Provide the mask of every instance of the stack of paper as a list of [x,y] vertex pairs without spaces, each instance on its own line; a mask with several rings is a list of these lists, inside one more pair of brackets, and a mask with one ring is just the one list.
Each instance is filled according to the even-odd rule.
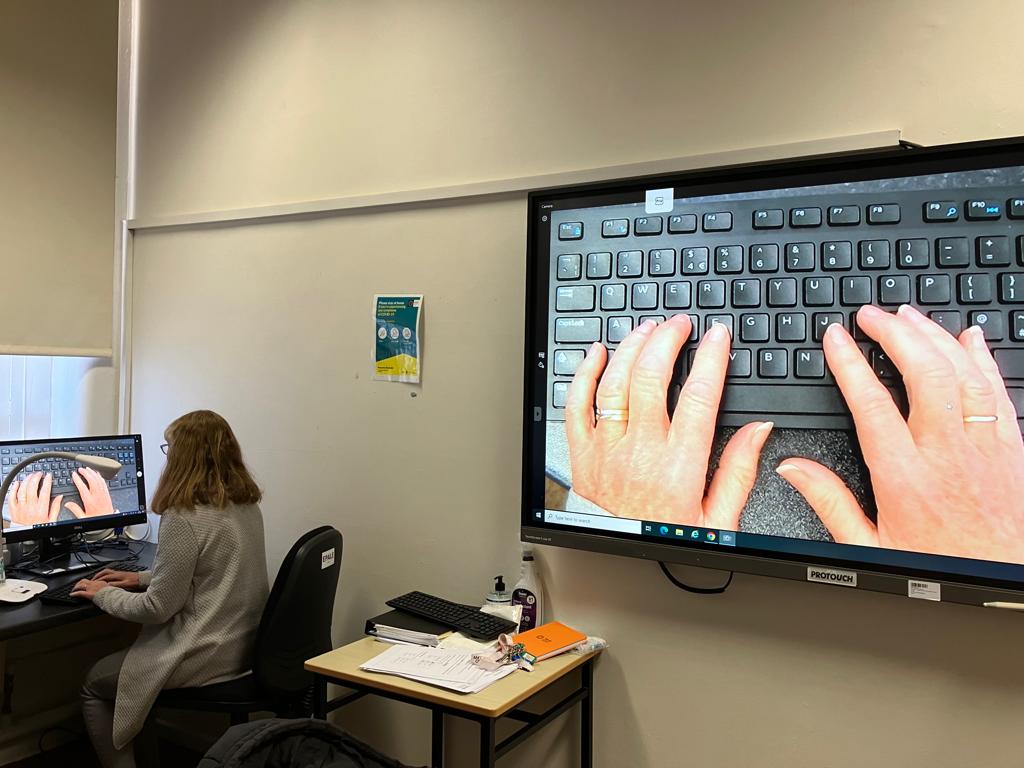
[[376,624],[373,635],[384,642],[411,644],[426,646],[437,646],[441,640],[434,634],[424,633],[386,625]]
[[508,665],[492,671],[485,670],[472,664],[472,654],[466,651],[405,645],[395,645],[363,664],[361,668],[368,671],[395,675],[463,693],[475,693],[518,669],[515,665]]
[[392,610],[366,621],[365,632],[387,642],[410,643],[421,645],[434,646],[438,645],[440,636],[450,633],[450,627],[398,610]]

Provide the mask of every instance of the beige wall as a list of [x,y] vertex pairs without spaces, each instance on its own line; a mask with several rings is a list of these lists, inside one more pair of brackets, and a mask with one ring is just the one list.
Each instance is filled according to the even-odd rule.
[[850,2],[680,2],[675,0],[526,2],[357,2],[230,0],[213,4],[190,0],[172,3],[143,2],[138,193],[139,217],[325,198],[589,167],[902,127],[907,138],[924,143],[1020,134],[1024,104],[1017,96],[1020,33],[1024,8],[1017,2],[896,1]]
[[0,262],[5,296],[0,305],[0,353],[81,354],[110,355],[112,326],[115,122],[116,118],[117,0],[0,0],[0,212]]
[[[587,167],[895,127],[924,143],[1024,133],[1013,55],[1024,12],[1017,3],[487,3],[189,3],[143,3],[140,72],[138,215],[142,217],[366,193]],[[267,224],[139,233],[134,244],[132,427],[144,431],[149,465],[156,472],[160,431],[178,413],[197,406],[218,408],[233,422],[267,494],[265,509],[272,566],[301,530],[330,521],[347,536],[334,636],[340,641],[358,637],[363,619],[405,588],[419,588],[466,600],[481,597],[492,574],[517,570],[525,207],[515,198]],[[674,590],[651,563],[562,550],[541,550],[551,606],[558,617],[613,643],[597,669],[596,742],[599,766],[909,766],[1018,765],[1020,752],[1010,741],[1024,719],[1024,668],[1017,661],[1024,633],[1018,616],[740,575],[723,597],[697,597]],[[425,381],[419,388],[369,382],[370,297],[376,291],[425,291]],[[398,707],[361,704],[341,721],[407,762],[424,762],[428,721]],[[508,766],[571,765],[574,723],[568,720],[501,762]],[[471,750],[474,733],[462,728],[454,752]],[[716,580],[714,573],[690,572],[691,579]]]

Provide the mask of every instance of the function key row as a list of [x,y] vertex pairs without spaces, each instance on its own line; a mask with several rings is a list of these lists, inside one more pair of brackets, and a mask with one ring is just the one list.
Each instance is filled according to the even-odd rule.
[[[999,200],[985,199],[972,199],[963,202],[962,207],[958,201],[931,201],[924,204],[924,221],[929,222],[946,222],[959,220],[961,213],[968,221],[987,221],[1000,219],[1004,211],[1003,202]],[[1024,219],[1024,198],[1011,198],[1005,202],[1005,213],[1012,219]]]
[[[614,275],[619,278],[640,277],[645,274],[655,277],[666,277],[681,274],[738,274],[746,270],[753,273],[770,273],[780,271],[780,265],[786,272],[846,271],[856,268],[864,271],[897,269],[956,268],[970,267],[972,262],[980,267],[999,268],[1013,265],[1008,236],[982,236],[974,239],[973,247],[968,238],[940,238],[935,241],[935,256],[933,260],[931,242],[923,238],[902,239],[895,242],[895,253],[889,240],[869,240],[857,242],[837,241],[790,243],[782,247],[776,244],[753,245],[746,249],[741,245],[683,248],[678,253],[672,248],[653,249],[647,252],[639,250],[587,253],[585,260],[583,254],[560,254],[557,259],[557,280],[562,281],[589,279],[610,279]],[[1016,263],[1024,267],[1024,235],[1017,237]]]
[[[632,231],[635,236],[653,236],[663,234],[665,223],[661,216],[649,216],[632,219],[620,218],[602,221],[602,238],[617,238],[629,236],[632,223]],[[703,214],[700,222],[704,232],[717,232],[730,231],[733,225],[731,212],[712,212]],[[697,214],[680,214],[668,217],[667,228],[668,234],[691,234],[697,231],[698,223]]]
[[[635,236],[657,236],[667,230],[668,234],[694,234],[698,227],[698,215],[693,213],[670,215],[666,223],[661,216],[609,219],[602,222],[601,234],[603,238],[629,237],[631,230]],[[962,214],[969,221],[999,220],[1003,215],[1004,205],[1003,201],[972,199],[961,203],[957,201],[930,201],[923,204],[923,217],[925,222],[947,222],[959,220]],[[824,213],[821,207],[799,207],[787,209],[789,225],[794,228],[820,227],[825,220],[831,226],[851,226],[863,223],[860,205],[834,205],[827,208]],[[865,205],[863,220],[872,225],[895,224],[901,222],[901,205],[889,203]],[[787,218],[787,210],[779,208],[754,210],[751,225],[754,230],[782,229]],[[725,232],[733,229],[733,213],[728,211],[702,213],[700,223],[703,232]],[[558,240],[581,240],[584,236],[584,222],[567,222],[559,224]],[[1024,198],[1011,198],[1005,202],[1005,212],[1011,219],[1024,219]]]

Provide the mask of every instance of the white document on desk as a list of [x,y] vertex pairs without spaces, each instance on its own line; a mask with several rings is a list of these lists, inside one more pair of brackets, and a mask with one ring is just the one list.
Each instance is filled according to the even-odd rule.
[[515,665],[507,665],[496,670],[488,671],[472,664],[472,654],[466,651],[418,646],[395,645],[361,665],[362,670],[390,674],[442,687],[462,693],[476,693],[518,669]]

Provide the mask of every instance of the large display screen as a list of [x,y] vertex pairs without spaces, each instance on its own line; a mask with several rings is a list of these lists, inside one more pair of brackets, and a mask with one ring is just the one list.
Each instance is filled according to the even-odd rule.
[[1024,414],[1024,142],[1013,140],[772,163],[537,192],[530,197],[522,527],[527,540],[775,575],[868,585],[888,591],[906,590],[906,579],[933,580],[949,599],[978,603],[989,590],[1024,590],[1024,450],[1018,413]]
[[97,472],[69,458],[42,458],[19,471],[12,481],[2,508],[2,521],[5,537],[12,542],[47,537],[60,537],[86,530],[121,527],[146,521],[146,500],[141,435],[116,436],[69,438],[0,442],[0,480],[4,479],[24,460],[49,451],[100,456],[118,461],[123,466],[113,478],[106,480]]

